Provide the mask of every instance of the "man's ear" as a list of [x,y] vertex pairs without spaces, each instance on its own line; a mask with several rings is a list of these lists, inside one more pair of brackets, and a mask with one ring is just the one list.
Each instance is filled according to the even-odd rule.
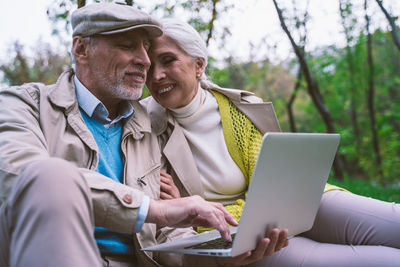
[[202,58],[198,58],[194,59],[196,60],[196,74],[200,77],[203,73],[205,70],[205,60]]
[[76,36],[73,38],[72,51],[76,62],[80,64],[84,64],[87,63],[89,54],[88,53],[89,47],[89,43],[86,41],[80,36]]

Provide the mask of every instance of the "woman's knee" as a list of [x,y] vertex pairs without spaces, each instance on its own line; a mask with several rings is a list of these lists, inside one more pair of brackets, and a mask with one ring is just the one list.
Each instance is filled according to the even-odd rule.
[[313,226],[311,230],[302,235],[320,242],[326,242],[338,244],[367,245],[382,245],[400,248],[400,208],[399,204],[391,203],[338,190],[333,190],[324,194]]

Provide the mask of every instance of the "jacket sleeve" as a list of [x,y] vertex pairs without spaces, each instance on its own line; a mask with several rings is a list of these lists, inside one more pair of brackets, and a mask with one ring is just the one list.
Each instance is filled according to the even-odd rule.
[[43,136],[40,131],[38,109],[37,103],[33,99],[23,87],[13,87],[0,92],[0,172],[1,177],[0,179],[1,201],[3,202],[8,195],[14,180],[24,166],[36,160],[50,156],[47,152],[46,143]]
[[[37,160],[54,156],[49,153],[48,144],[41,128],[40,119],[39,97],[37,95],[39,85],[32,84],[29,84],[18,87],[13,87],[6,89],[0,90],[0,200],[0,204],[5,201],[15,180],[23,168],[28,164]],[[136,222],[138,208],[142,200],[143,192],[114,181],[94,171],[82,168],[79,168],[80,173],[85,177],[88,184],[91,189],[96,225],[106,227],[110,229],[129,234],[133,233],[134,226]],[[126,194],[131,195],[132,199],[131,203],[126,203],[123,199]]]

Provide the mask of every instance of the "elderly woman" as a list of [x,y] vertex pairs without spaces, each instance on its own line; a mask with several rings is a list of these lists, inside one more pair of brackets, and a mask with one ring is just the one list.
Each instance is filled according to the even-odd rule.
[[[146,84],[152,96],[144,101],[151,117],[153,130],[158,134],[165,158],[164,170],[161,174],[161,195],[164,199],[197,194],[208,200],[223,203],[233,216],[239,219],[249,181],[255,164],[261,138],[265,132],[281,131],[272,105],[245,91],[222,88],[212,83],[205,75],[207,63],[207,50],[204,42],[198,33],[188,24],[172,19],[164,19],[163,24],[164,35],[154,40],[149,53],[152,64]],[[400,262],[400,205],[381,201],[356,195],[327,184],[312,230],[291,239],[289,246],[257,262],[254,266],[391,266]],[[256,261],[249,253],[231,262],[219,261],[221,265],[233,266],[247,264]]]

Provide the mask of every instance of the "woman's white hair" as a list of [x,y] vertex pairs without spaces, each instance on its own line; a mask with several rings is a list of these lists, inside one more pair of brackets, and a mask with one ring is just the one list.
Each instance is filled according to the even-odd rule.
[[[208,54],[207,47],[204,41],[200,35],[192,26],[187,23],[177,19],[173,18],[165,18],[161,20],[163,27],[163,34],[173,39],[181,49],[185,51],[188,55],[195,59],[199,58],[204,60],[204,69],[206,69],[208,62]],[[212,88],[217,86],[211,82],[206,75],[205,70],[199,80],[203,88]]]

